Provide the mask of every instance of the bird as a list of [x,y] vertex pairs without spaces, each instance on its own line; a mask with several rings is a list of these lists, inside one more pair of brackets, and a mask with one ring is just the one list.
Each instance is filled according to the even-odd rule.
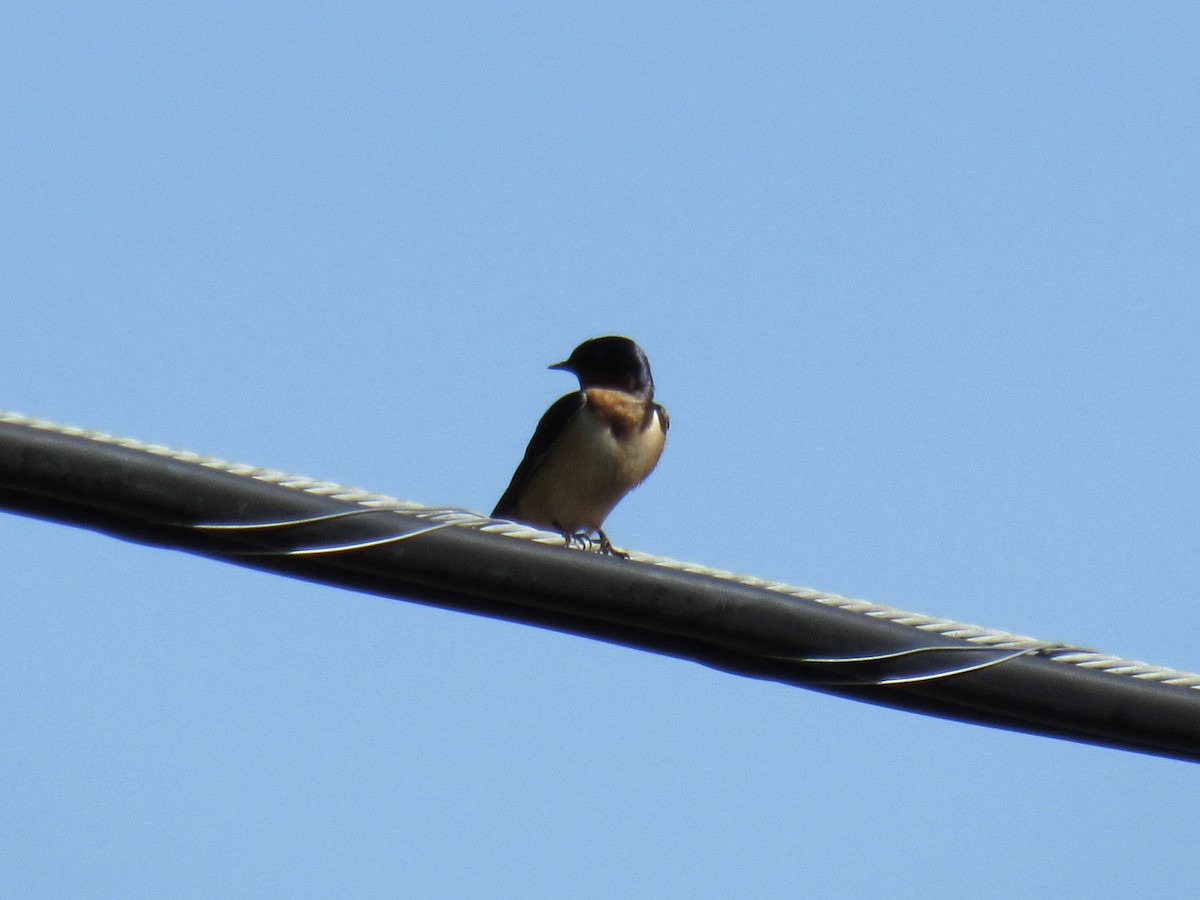
[[616,504],[654,470],[663,451],[670,420],[665,408],[654,401],[654,384],[647,355],[637,343],[627,337],[612,335],[590,339],[577,346],[567,359],[548,367],[576,374],[581,388],[556,400],[541,418],[508,487],[491,516],[553,529],[563,534],[569,547],[576,542],[591,547],[593,533],[598,537],[600,553],[624,557],[628,555],[614,548],[601,526]]

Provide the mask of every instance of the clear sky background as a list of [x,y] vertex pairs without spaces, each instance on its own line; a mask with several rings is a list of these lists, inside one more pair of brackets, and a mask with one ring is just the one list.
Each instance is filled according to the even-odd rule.
[[[608,521],[617,544],[1186,669],[1200,669],[1200,411],[1200,13],[1194,3],[609,3],[584,9],[558,3],[8,3],[0,26],[0,311],[0,407],[430,503],[491,509],[544,408],[575,383],[544,368],[590,335],[626,333],[645,346],[674,425],[661,467]],[[899,713],[560,634],[307,584],[0,513],[0,895],[14,897],[996,897],[1083,890],[1115,896],[1194,897],[1200,773],[1195,765]]]

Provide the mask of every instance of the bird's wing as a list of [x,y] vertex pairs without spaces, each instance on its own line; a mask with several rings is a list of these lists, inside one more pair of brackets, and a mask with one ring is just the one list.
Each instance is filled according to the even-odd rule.
[[581,390],[563,396],[553,403],[542,417],[529,443],[524,456],[507,488],[492,513],[492,518],[509,518],[515,513],[517,502],[521,492],[535,473],[547,453],[564,430],[568,422],[586,406],[586,396]]

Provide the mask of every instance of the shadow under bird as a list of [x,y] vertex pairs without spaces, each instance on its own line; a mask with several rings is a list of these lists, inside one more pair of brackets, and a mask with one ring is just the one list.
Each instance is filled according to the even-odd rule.
[[562,396],[543,415],[510,484],[493,511],[491,516],[558,530],[571,542],[589,542],[592,534],[598,535],[601,552],[618,555],[601,526],[617,503],[653,471],[663,451],[670,420],[664,407],[654,401],[654,384],[647,355],[634,341],[622,336],[604,336],[583,342],[563,361],[548,367],[577,375],[581,390]]

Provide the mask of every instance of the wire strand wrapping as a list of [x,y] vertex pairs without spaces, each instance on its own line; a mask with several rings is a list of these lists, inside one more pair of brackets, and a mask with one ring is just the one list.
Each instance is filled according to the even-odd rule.
[[[1189,715],[1200,717],[1200,675],[1070,646],[637,552],[629,553],[634,565],[577,552],[530,556],[536,546],[561,547],[561,535],[484,517],[467,510],[419,505],[363,490],[0,411],[0,473],[4,490],[0,503],[17,511],[92,527],[127,537],[348,586],[546,626],[690,658],[731,671],[819,688],[938,715],[1200,759],[1200,742],[1191,737],[1165,751],[1136,733],[1098,741],[1095,735],[1079,734],[1020,707],[983,709],[975,699],[968,711],[938,696],[887,698],[857,694],[855,687],[908,685],[952,677],[960,683],[1020,661],[1024,672],[1034,662],[1077,673],[1102,673],[1113,690],[1131,682],[1166,688],[1170,697],[1188,697]],[[812,635],[801,634],[789,623],[791,646],[771,647],[771,629],[761,629],[746,647],[747,636],[700,628],[678,609],[642,604],[617,610],[611,596],[599,597],[591,618],[557,606],[561,598],[539,597],[533,613],[512,575],[513,560],[500,559],[518,543],[528,548],[518,563],[585,568],[603,581],[619,576],[622,585],[648,581],[656,570],[671,579],[686,577],[693,590],[738,591],[738,598],[777,597],[786,605],[748,606],[751,613],[762,616],[799,614],[789,601],[806,601],[852,616],[851,626],[861,630],[874,621],[903,629],[905,649],[879,651],[871,644],[883,634],[867,630],[848,640],[805,622]],[[272,492],[258,519],[239,520],[196,495],[163,497],[165,480],[149,473],[149,456],[344,506],[314,506],[311,514],[292,509],[273,517],[265,509],[285,498]],[[407,590],[378,588],[385,573],[364,557],[391,551],[411,562],[416,543],[452,540],[461,533],[457,553],[499,554],[487,580],[463,588],[434,567],[405,573]],[[136,454],[120,461],[128,489],[97,498],[72,454],[94,453],[104,446]],[[4,456],[3,447],[39,435],[56,440],[37,452]],[[219,490],[238,494],[249,488],[223,478]],[[942,651],[979,651],[971,662]],[[163,508],[152,510],[134,496],[141,493]],[[515,541],[505,549],[490,540],[494,535]],[[193,469],[176,468],[171,475],[188,479]],[[329,565],[355,574],[329,576]]]

